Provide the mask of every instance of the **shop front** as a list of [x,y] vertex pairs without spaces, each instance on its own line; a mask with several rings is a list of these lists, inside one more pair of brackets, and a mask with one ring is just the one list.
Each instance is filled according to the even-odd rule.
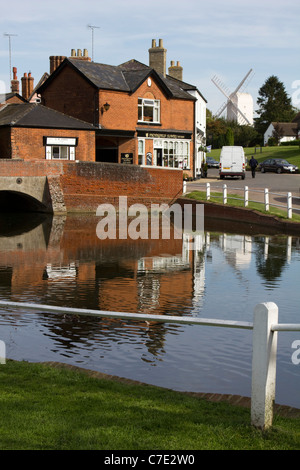
[[176,168],[184,170],[188,170],[191,168],[192,148],[192,133],[184,132],[152,132],[140,130],[137,132],[138,138],[138,164],[169,168]]

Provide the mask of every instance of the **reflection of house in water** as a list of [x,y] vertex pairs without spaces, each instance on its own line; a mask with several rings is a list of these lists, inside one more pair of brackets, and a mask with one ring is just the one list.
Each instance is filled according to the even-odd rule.
[[55,280],[66,279],[73,279],[75,280],[77,276],[76,263],[72,262],[70,264],[64,265],[59,264],[59,265],[48,263],[45,270],[45,275],[44,279],[52,280],[57,281]]
[[[258,273],[264,275],[266,258],[275,267],[280,253],[280,264],[274,275],[281,272],[283,263],[291,256],[292,238],[283,241],[266,237],[252,238],[248,236],[205,232],[192,239],[185,233],[182,239],[154,240],[99,240],[96,234],[97,219],[90,216],[69,216],[65,218],[55,218],[23,231],[14,227],[10,234],[6,226],[5,234],[0,232],[0,283],[1,295],[16,301],[32,299],[39,303],[49,303],[62,306],[124,312],[181,315],[199,314],[205,297],[207,263],[211,262],[214,255],[213,244],[231,266],[235,269],[246,269],[250,264],[254,243],[256,257],[260,262],[257,268]],[[122,334],[127,323],[115,319],[87,319],[83,317],[79,323],[53,316],[48,326],[50,331],[57,336],[57,340],[72,348],[72,343],[81,344],[86,343],[92,338],[101,336],[101,341],[109,341],[113,331],[114,338]],[[135,335],[138,342],[141,335],[147,350],[158,357],[164,346],[167,328],[164,324],[151,322],[148,326],[144,322],[135,322],[130,334]],[[179,327],[174,325],[173,332]],[[287,255],[282,255],[285,250]]]
[[221,247],[225,254],[226,259],[228,263],[240,269],[245,269],[249,266],[251,261],[252,247],[252,237],[244,235],[229,235],[224,233],[220,238],[220,243]]

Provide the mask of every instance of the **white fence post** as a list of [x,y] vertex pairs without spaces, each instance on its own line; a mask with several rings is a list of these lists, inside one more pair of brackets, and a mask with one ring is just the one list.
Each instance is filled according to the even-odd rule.
[[227,204],[227,186],[225,183],[223,186],[223,203],[226,204]]
[[186,181],[183,181],[183,194],[187,193],[186,192],[187,185]]
[[206,199],[209,200],[210,200],[210,183],[206,183]]
[[268,188],[266,188],[264,189],[265,205],[265,210],[268,211],[269,211],[269,192]]
[[293,193],[289,192],[287,194],[287,215],[290,220],[292,217],[292,194]]
[[253,335],[252,377],[251,408],[251,422],[254,426],[264,430],[272,426],[273,416],[273,410],[275,398],[276,370],[277,338],[277,332],[272,331],[271,326],[278,323],[278,306],[274,303],[270,302],[257,305],[254,310]]
[[249,195],[248,186],[245,186],[244,195],[244,207],[248,207],[249,197]]

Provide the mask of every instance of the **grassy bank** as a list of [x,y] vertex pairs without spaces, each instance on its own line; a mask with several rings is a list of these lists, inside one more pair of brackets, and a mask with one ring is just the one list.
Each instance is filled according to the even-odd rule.
[[223,403],[214,403],[177,392],[149,386],[124,383],[114,380],[96,378],[80,371],[56,368],[48,365],[9,361],[4,365],[0,365],[0,378],[1,382],[0,395],[1,418],[0,429],[0,450],[28,449],[39,450],[99,449],[110,450],[171,450],[226,449],[253,450],[258,449],[291,450],[300,448],[300,420],[296,418],[285,418],[276,416],[272,430],[264,434],[250,425],[250,409]]
[[[248,206],[249,209],[255,210],[264,214],[273,216],[287,220],[300,223],[300,215],[294,212],[291,219],[287,219],[287,211],[270,205],[270,211],[265,211],[264,207],[264,203],[261,203],[249,201]],[[227,205],[235,207],[244,207],[243,195],[239,194],[228,193],[227,198]],[[189,193],[184,197],[201,201],[206,201],[206,191],[193,191]],[[223,196],[221,192],[211,192],[210,197],[210,201],[216,203],[223,204]]]
[[[297,165],[300,169],[300,151],[299,147],[295,146],[278,146],[274,147],[266,147],[258,148],[252,147],[248,148],[244,148],[245,154],[249,161],[252,155],[253,155],[259,163],[269,158],[282,158],[288,160],[292,164]],[[211,153],[206,155],[211,156],[217,160],[219,160],[221,149],[213,149]]]

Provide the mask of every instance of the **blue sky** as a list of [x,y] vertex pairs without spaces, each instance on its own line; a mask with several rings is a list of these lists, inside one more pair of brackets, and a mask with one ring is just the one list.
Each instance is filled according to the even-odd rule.
[[65,0],[46,2],[34,0],[16,0],[1,5],[0,24],[0,92],[9,91],[9,43],[5,33],[18,35],[11,37],[12,51],[12,66],[17,67],[19,81],[24,73],[31,71],[36,84],[44,72],[49,72],[49,55],[70,55],[72,49],[87,49],[92,55],[92,34],[87,24],[98,26],[94,31],[94,62],[117,65],[132,58],[148,64],[149,59],[148,50],[153,39],[162,39],[167,52],[167,68],[171,60],[179,61],[183,67],[183,80],[197,86],[208,102],[208,108],[216,112],[226,99],[210,80],[216,74],[232,92],[249,70],[253,69],[252,79],[244,91],[251,93],[255,104],[259,89],[270,75],[276,75],[283,83],[295,106],[300,107],[300,2],[289,0],[253,0],[249,2],[237,0],[185,0],[151,0],[144,2],[137,0]]

